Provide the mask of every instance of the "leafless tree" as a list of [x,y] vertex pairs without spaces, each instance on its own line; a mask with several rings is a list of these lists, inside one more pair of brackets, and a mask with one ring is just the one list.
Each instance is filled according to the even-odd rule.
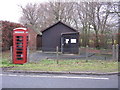
[[33,29],[39,28],[39,30],[44,28],[58,21],[62,21],[68,24],[70,24],[73,22],[69,19],[71,19],[71,15],[74,13],[72,11],[71,13],[73,5],[71,1],[71,3],[55,2],[50,2],[48,3],[32,4],[31,3],[27,4],[25,8],[24,8],[21,6],[23,14],[23,15],[20,20],[23,24],[32,25],[30,26],[34,27]]
[[32,4],[30,3],[25,6],[27,7],[21,7],[23,14],[23,15],[20,20],[21,20],[22,23],[30,27],[39,33],[41,33],[39,32],[49,26],[58,21],[61,21],[70,26],[76,29],[80,32],[80,37],[82,40],[82,45],[84,46],[89,45],[90,40],[90,36],[95,34],[95,46],[98,47],[106,45],[107,42],[109,38],[105,38],[108,36],[110,36],[110,33],[113,33],[113,29],[115,29],[116,25],[116,15],[110,15],[110,10],[114,9],[113,4],[110,2],[72,2],[61,2],[57,0],[57,2],[50,2],[46,3]]
[[[104,36],[110,31],[105,29],[108,29],[108,25],[110,25],[110,18],[112,17],[109,17],[109,10],[111,10],[112,6],[112,5],[109,1],[108,3],[96,2],[85,2],[83,3],[81,5],[81,3],[77,6],[79,6],[77,10],[78,10],[79,19],[80,19],[83,26],[83,34],[81,35],[84,35],[83,39],[84,37],[83,41],[87,42],[83,44],[86,44],[84,45],[89,44],[89,39],[88,41],[91,28],[93,31],[94,29],[95,37],[95,44],[96,48],[101,46],[100,45],[100,44],[103,45],[105,45],[107,40]],[[101,43],[102,41],[103,43],[103,44]],[[100,37],[101,35],[101,39]],[[88,37],[85,37],[86,36]]]

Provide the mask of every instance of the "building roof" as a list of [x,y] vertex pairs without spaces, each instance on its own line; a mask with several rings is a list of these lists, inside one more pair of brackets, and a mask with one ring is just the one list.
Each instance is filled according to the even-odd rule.
[[79,34],[79,32],[68,32],[64,33],[61,33],[61,35],[70,34]]
[[41,30],[42,34],[45,30],[46,31],[51,28],[60,23],[69,28],[76,32],[79,32],[77,30],[67,25],[60,21],[58,21],[58,22],[50,26],[43,30]]

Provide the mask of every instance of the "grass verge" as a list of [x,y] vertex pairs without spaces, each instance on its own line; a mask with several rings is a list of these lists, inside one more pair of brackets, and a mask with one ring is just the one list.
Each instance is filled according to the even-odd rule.
[[37,71],[69,71],[82,72],[86,71],[85,72],[89,71],[87,72],[117,72],[118,70],[118,62],[116,61],[112,61],[96,60],[88,60],[88,62],[87,62],[84,60],[74,60],[76,59],[70,60],[59,60],[59,64],[57,64],[57,60],[53,60],[45,59],[47,60],[42,60],[36,63],[32,62],[31,62],[21,65],[16,64],[16,65],[11,63],[9,54],[5,54],[2,59],[3,60],[0,60],[3,63],[0,66],[0,67],[4,68],[5,67],[15,67],[13,68],[9,68],[12,70],[22,70]]
[[118,63],[113,61],[108,61],[94,60],[90,60],[87,62],[84,60],[59,60],[59,64],[56,63],[56,60],[43,60],[41,61],[40,61],[36,63],[28,63],[21,65],[17,65],[5,62],[3,62],[2,67],[14,67],[12,66],[16,67],[11,69],[14,70],[22,70],[37,71],[74,71],[78,72],[79,70],[79,72],[83,71],[98,72],[117,72],[118,70]]

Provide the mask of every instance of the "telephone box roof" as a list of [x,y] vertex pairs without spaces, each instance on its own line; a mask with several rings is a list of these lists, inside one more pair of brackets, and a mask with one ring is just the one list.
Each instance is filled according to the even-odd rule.
[[20,28],[16,28],[12,30],[20,29],[25,30],[26,32],[27,28],[19,27]]

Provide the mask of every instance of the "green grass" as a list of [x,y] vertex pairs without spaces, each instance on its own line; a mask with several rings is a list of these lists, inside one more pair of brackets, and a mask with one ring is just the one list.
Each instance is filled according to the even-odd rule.
[[22,65],[18,65],[17,63],[17,65],[13,64],[12,63],[10,60],[10,54],[5,54],[1,60],[0,58],[0,62],[2,63],[0,66],[1,67],[13,67],[13,66],[15,67],[10,69],[15,70],[26,70],[41,71],[72,71],[81,72],[85,71],[96,72],[117,72],[118,70],[118,62],[116,61],[112,61],[96,60],[88,60],[88,62],[87,62],[84,60],[59,60],[59,64],[58,65],[56,60],[42,60],[38,62],[34,63],[33,62],[29,63],[31,62]]
[[14,66],[16,67],[11,69],[14,70],[26,70],[41,71],[80,71],[78,72],[82,71],[86,71],[97,72],[114,72],[118,71],[118,63],[113,61],[108,61],[94,60],[90,60],[87,62],[84,60],[59,60],[59,64],[57,64],[55,60],[42,60],[42,61],[35,63],[28,63],[21,65],[17,65],[5,63],[3,63],[3,67]]

